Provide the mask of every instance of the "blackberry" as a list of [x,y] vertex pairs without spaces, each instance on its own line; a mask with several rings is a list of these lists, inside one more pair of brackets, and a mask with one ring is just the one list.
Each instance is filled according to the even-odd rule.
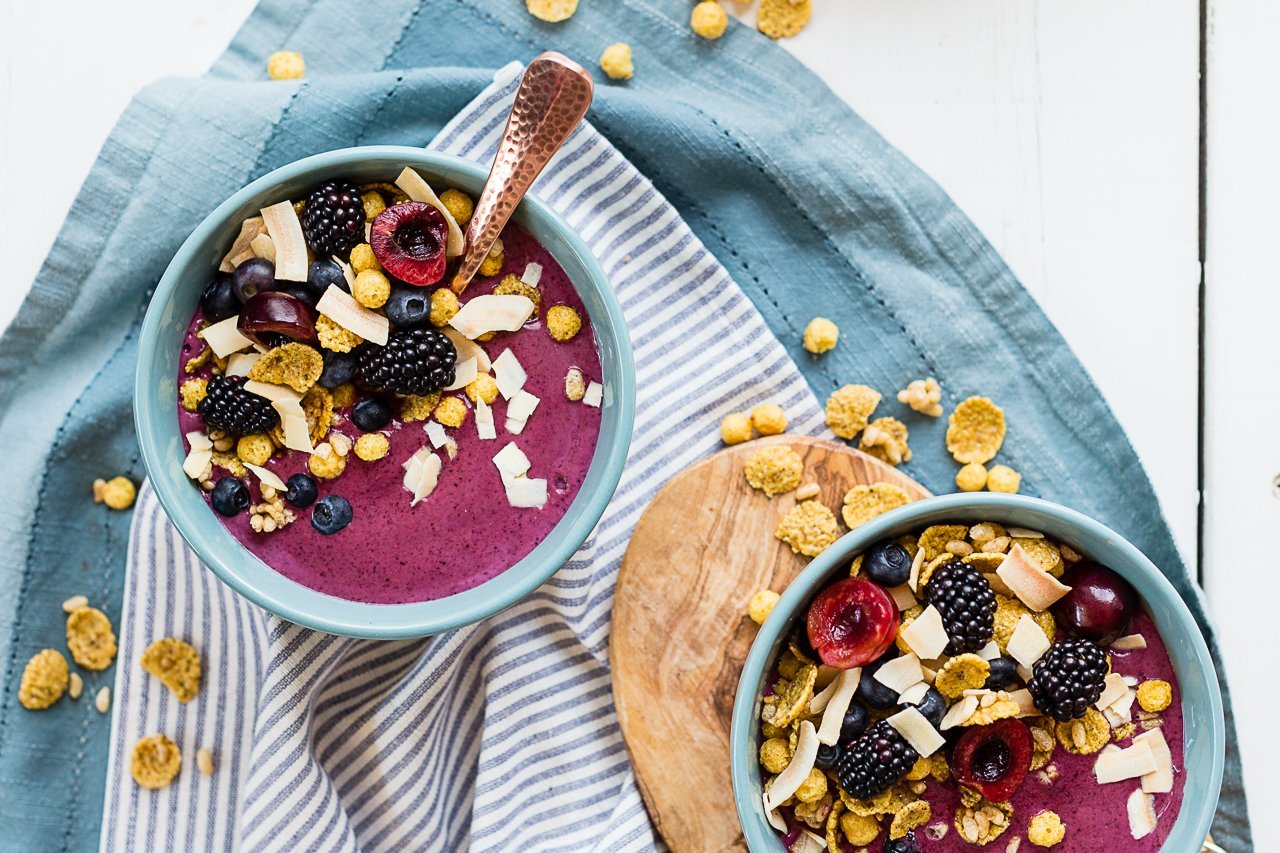
[[918,752],[884,719],[875,724],[862,735],[845,745],[835,767],[836,776],[844,790],[856,799],[867,799],[885,790],[905,777],[919,758]]
[[317,257],[326,258],[341,252],[346,252],[363,240],[365,219],[364,209],[358,188],[344,181],[331,181],[323,184],[307,197],[301,223],[306,241]]
[[903,837],[896,839],[886,839],[884,849],[884,853],[920,853],[920,848],[917,843],[914,829],[910,830]]
[[940,612],[946,632],[950,640],[945,650],[947,655],[953,656],[979,650],[992,639],[996,604],[995,595],[988,581],[971,566],[955,560],[937,568],[929,578],[925,591],[925,600]]
[[240,436],[263,432],[278,423],[279,415],[270,401],[243,389],[245,377],[215,376],[209,380],[206,397],[199,403],[197,411],[203,418],[206,427],[219,429],[231,434]]
[[384,347],[366,346],[358,352],[358,371],[364,384],[374,391],[386,391],[409,395],[428,395],[453,383],[455,376],[456,348],[446,335],[433,329],[412,329],[392,333]]
[[1035,705],[1040,711],[1061,723],[1082,717],[1103,692],[1108,666],[1106,655],[1095,645],[1085,639],[1071,638],[1054,642],[1049,649],[1033,666],[1033,676],[1027,685]]

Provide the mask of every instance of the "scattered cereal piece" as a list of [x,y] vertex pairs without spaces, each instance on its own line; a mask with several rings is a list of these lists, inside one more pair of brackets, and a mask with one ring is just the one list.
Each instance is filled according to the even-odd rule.
[[134,747],[131,760],[131,773],[137,784],[145,788],[158,789],[166,787],[177,776],[181,766],[181,755],[178,746],[162,733],[141,739]]
[[424,396],[412,395],[405,397],[401,405],[401,420],[406,423],[425,421],[430,417],[440,403],[441,397],[440,392],[435,392]]
[[510,274],[505,276],[492,292],[496,295],[519,295],[524,296],[534,303],[535,313],[540,306],[542,294],[538,288],[524,281],[518,275]]
[[83,691],[83,679],[78,673],[72,672],[69,675],[69,679],[67,692],[70,699],[75,700],[79,699]]
[[1003,465],[996,465],[989,470],[987,481],[987,489],[992,492],[1017,493],[1020,487],[1021,475],[1013,469]]
[[988,398],[975,396],[962,401],[950,415],[946,439],[947,449],[959,463],[985,463],[994,458],[1002,445],[1006,432],[1005,413]]
[[136,487],[130,479],[124,476],[117,476],[109,480],[96,479],[93,484],[93,495],[95,503],[103,503],[109,508],[115,510],[126,510],[132,506],[136,498]]
[[1019,545],[1027,557],[1037,564],[1046,572],[1056,577],[1060,577],[1065,570],[1065,564],[1060,547],[1045,539],[1037,539],[1018,537],[1013,537],[1010,545]]
[[822,771],[815,767],[810,770],[809,775],[796,791],[795,796],[801,803],[814,803],[823,798],[827,792],[827,777]]
[[817,675],[817,667],[812,664],[806,664],[797,672],[796,676],[785,684],[782,690],[776,693],[777,699],[773,724],[780,727],[784,727],[806,715],[809,702],[813,698]]
[[237,440],[236,451],[237,457],[244,462],[258,466],[264,466],[274,453],[275,446],[270,437],[262,432],[244,436]]
[[140,663],[143,670],[155,676],[174,693],[179,702],[186,703],[196,696],[201,685],[202,667],[198,652],[188,643],[180,639],[169,637],[152,642],[143,652]]
[[263,354],[254,364],[248,374],[248,379],[278,385],[286,385],[300,393],[305,393],[317,382],[324,368],[323,358],[317,350],[304,344],[293,342],[276,347]]
[[373,269],[367,269],[357,274],[351,292],[356,301],[367,308],[374,309],[380,308],[387,303],[390,293],[390,282],[384,273]]
[[44,649],[33,656],[27,663],[22,673],[19,690],[19,701],[22,706],[31,710],[41,710],[49,707],[59,700],[67,689],[69,680],[69,668],[66,660],[61,653],[54,649]]
[[483,400],[487,404],[492,404],[497,398],[500,390],[494,378],[488,374],[480,374],[464,388],[466,395],[474,404],[478,398]]
[[753,434],[750,418],[745,414],[741,413],[731,413],[722,419],[721,430],[722,441],[727,445],[734,445],[750,440]]
[[1172,702],[1172,691],[1171,686],[1167,681],[1160,679],[1153,679],[1142,682],[1136,690],[1137,700],[1142,710],[1152,713],[1156,713],[1166,710]]
[[97,671],[105,669],[111,665],[117,650],[116,638],[110,621],[106,615],[98,609],[86,606],[74,610],[68,617],[66,627],[66,637],[67,645],[76,663],[84,668]]
[[358,274],[367,270],[382,272],[382,268],[375,255],[369,243],[360,243],[352,249],[349,256],[350,264],[354,272]]
[[1040,717],[1028,721],[1033,743],[1033,755],[1030,767],[1032,771],[1040,770],[1049,763],[1056,745],[1054,730],[1055,723],[1052,719]]
[[441,400],[437,406],[434,413],[435,420],[445,427],[458,428],[465,422],[468,411],[466,404],[458,396],[449,396]]
[[566,398],[571,401],[581,401],[585,395],[587,384],[584,376],[579,368],[571,368],[566,372],[565,381],[565,390]]
[[926,779],[930,774],[930,770],[932,765],[931,758],[927,757],[921,756],[916,761],[912,768],[904,778],[908,781],[916,781]]
[[908,428],[900,421],[891,417],[881,417],[870,423],[865,429],[860,440],[858,449],[894,466],[911,460],[911,451],[907,444]]
[[765,403],[757,406],[751,410],[750,415],[751,424],[757,432],[764,436],[777,435],[786,431],[788,424],[786,416],[781,407],[773,403]]
[[437,289],[432,293],[431,302],[428,318],[430,323],[437,328],[445,327],[449,322],[460,310],[460,303],[455,293],[447,287],[442,287]]
[[1089,755],[1097,752],[1109,743],[1111,734],[1110,726],[1105,718],[1097,709],[1090,707],[1082,718],[1055,723],[1055,735],[1058,742],[1067,751],[1077,755]]
[[838,326],[831,320],[821,317],[815,317],[808,324],[803,335],[803,347],[812,354],[821,354],[829,351],[835,347],[838,341],[839,333]]
[[758,625],[763,624],[780,597],[779,593],[765,589],[756,592],[749,601],[747,611],[749,618]]
[[955,699],[963,695],[964,691],[980,689],[985,683],[990,672],[990,664],[977,654],[966,653],[949,658],[937,675],[933,686],[946,698]]
[[927,823],[932,817],[931,807],[926,800],[916,800],[908,804],[894,815],[889,832],[889,839],[900,839],[910,831]]
[[744,474],[749,485],[771,497],[790,491],[800,485],[801,478],[803,474],[803,460],[799,453],[785,445],[772,445],[757,450],[748,457],[744,466]]
[[979,796],[972,804],[962,802],[955,812],[954,823],[956,830],[963,839],[971,844],[985,845],[995,840],[1010,827],[1012,812],[1012,807],[1008,802],[992,803]]
[[818,555],[837,540],[840,534],[834,514],[824,505],[816,501],[810,500],[795,504],[783,518],[775,531],[775,537],[789,545],[793,552],[813,557]]
[[440,200],[458,225],[464,229],[473,215],[474,209],[474,202],[467,194],[455,188],[449,188],[440,194]]
[[197,752],[197,766],[201,774],[205,776],[210,776],[215,772],[215,767],[212,752],[209,748],[200,748]]
[[368,433],[360,436],[356,441],[354,447],[355,455],[360,459],[367,462],[374,462],[386,457],[389,451],[389,438],[381,433]]
[[600,65],[602,69],[609,78],[615,80],[630,80],[634,74],[634,68],[631,49],[628,44],[620,42],[611,45],[604,50],[600,57]]
[[108,713],[111,703],[111,691],[110,687],[104,686],[97,691],[94,702],[95,708],[99,713],[104,714]]
[[491,277],[500,274],[505,261],[504,245],[501,238],[497,238],[485,259],[479,267],[478,274],[483,277]]
[[786,739],[776,737],[765,740],[761,745],[759,751],[759,762],[768,773],[780,773],[789,763],[791,759],[791,750]]
[[573,339],[579,332],[582,326],[582,319],[575,309],[567,305],[556,305],[548,309],[546,316],[546,328],[553,339],[562,342],[566,342]]
[[757,29],[771,39],[789,38],[799,34],[809,21],[811,13],[811,0],[761,0],[757,13]]
[[696,4],[691,14],[690,25],[695,34],[710,40],[718,39],[723,36],[728,24],[728,17],[724,8],[714,0],[705,0]]
[[186,380],[180,387],[180,402],[183,409],[189,412],[196,412],[200,403],[207,394],[208,379],[197,377]]
[[964,727],[989,725],[1002,719],[1015,718],[1021,713],[1021,707],[1016,699],[1003,691],[996,693],[989,693],[983,696],[979,706],[969,717],[957,724]]
[[899,402],[907,405],[915,411],[933,417],[939,417],[943,411],[941,404],[941,388],[934,378],[930,377],[922,380],[914,380],[908,384],[907,388],[898,392],[897,397]]
[[371,222],[381,213],[386,209],[386,202],[381,193],[375,190],[362,192],[361,197],[363,207],[366,221]]
[[345,383],[335,388],[330,391],[332,405],[334,409],[344,409],[353,405],[356,398],[356,390],[353,384]]
[[578,0],[526,0],[527,10],[536,18],[547,23],[558,23],[569,19],[576,11],[578,4]]
[[1050,810],[1046,810],[1035,815],[1031,820],[1028,827],[1028,840],[1034,845],[1048,848],[1060,843],[1065,838],[1066,828],[1058,814]]
[[321,347],[334,352],[344,353],[349,352],[365,341],[360,336],[348,330],[326,315],[320,314],[317,318],[315,328]]
[[336,479],[344,472],[347,462],[346,455],[338,454],[331,443],[325,442],[316,446],[308,458],[308,468],[312,474],[318,478],[326,480]]
[[89,606],[89,601],[86,595],[76,595],[68,598],[61,603],[61,608],[64,612],[69,614],[82,607]]
[[299,53],[294,51],[278,51],[269,56],[267,64],[267,72],[270,80],[289,80],[303,78],[305,71],[305,64],[303,56]]
[[831,394],[826,403],[826,423],[834,434],[843,439],[851,439],[867,426],[869,418],[881,400],[880,393],[865,385],[846,385]]
[[956,474],[955,481],[958,489],[963,492],[974,492],[982,490],[987,484],[988,472],[984,465],[975,462],[963,465]]
[[796,491],[794,497],[797,502],[807,501],[816,498],[820,495],[821,489],[819,485],[811,482],[799,487]]
[[868,846],[875,841],[880,832],[880,825],[874,816],[862,815],[849,811],[841,815],[839,819],[840,827],[849,843],[856,847]]
[[842,516],[846,526],[851,529],[897,507],[903,506],[910,502],[909,495],[898,486],[882,482],[866,485],[856,485],[845,494],[843,501]]

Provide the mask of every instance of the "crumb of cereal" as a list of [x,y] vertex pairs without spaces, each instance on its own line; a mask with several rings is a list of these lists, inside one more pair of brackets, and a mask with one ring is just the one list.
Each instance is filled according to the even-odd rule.
[[868,424],[861,437],[858,449],[869,454],[886,463],[894,466],[911,460],[911,452],[907,443],[908,437],[908,429],[901,421],[891,417],[882,417]]
[[690,25],[695,34],[707,39],[714,40],[722,37],[727,28],[728,18],[726,11],[716,0],[705,0],[696,4],[691,14]]
[[751,424],[757,432],[763,436],[768,436],[780,434],[786,431],[788,423],[785,413],[781,407],[773,403],[765,403],[754,407],[749,414]]
[[285,385],[300,393],[305,393],[317,382],[324,369],[323,357],[317,350],[304,344],[294,342],[275,347],[262,355],[254,364],[248,374],[247,379],[278,385]]
[[937,675],[933,686],[946,698],[955,699],[963,695],[964,691],[980,689],[985,683],[990,672],[990,666],[987,660],[974,653],[966,653],[949,658]]
[[1046,572],[1056,577],[1060,577],[1065,570],[1065,563],[1063,559],[1061,550],[1057,546],[1045,539],[1035,539],[1020,537],[1013,537],[1010,545],[1019,545],[1027,557],[1035,563]]
[[389,298],[390,292],[390,282],[384,273],[373,269],[367,269],[357,274],[351,290],[353,297],[364,307],[374,309],[383,307]]
[[963,464],[972,462],[985,463],[994,458],[1002,445],[1006,434],[1006,424],[1003,410],[987,398],[974,396],[962,401],[950,414],[945,444],[955,460]]
[[857,847],[869,845],[875,841],[880,832],[880,825],[874,817],[867,815],[860,815],[850,811],[841,815],[839,819],[840,827],[849,843]]
[[350,264],[354,272],[358,274],[367,270],[382,272],[382,268],[375,255],[369,243],[359,243],[351,251],[349,257]]
[[236,453],[238,458],[247,463],[263,467],[271,457],[275,449],[275,445],[266,433],[256,433],[249,435],[243,436],[238,439],[236,447]]
[[434,412],[435,420],[444,426],[452,428],[457,428],[462,426],[466,419],[468,410],[466,404],[458,396],[449,396],[440,401]]
[[803,335],[803,347],[812,354],[821,354],[829,351],[837,345],[839,334],[838,326],[832,321],[823,317],[815,317],[807,325]]
[[505,276],[493,290],[494,295],[519,295],[524,296],[534,303],[535,313],[540,306],[542,293],[538,288],[525,282],[518,275],[510,274]]
[[808,705],[814,694],[818,668],[812,664],[807,664],[799,669],[795,677],[787,682],[781,691],[775,684],[775,693],[777,701],[773,724],[781,727],[790,725],[794,721],[807,715]]
[[197,752],[197,766],[200,773],[205,776],[211,776],[215,771],[215,767],[212,752],[209,748],[200,748]]
[[334,409],[344,409],[353,405],[356,398],[356,390],[353,384],[345,383],[331,390],[331,400]]
[[984,846],[995,840],[1009,828],[1012,815],[1012,807],[1008,802],[992,803],[979,796],[974,801],[966,804],[963,799],[954,816],[954,825],[961,838],[970,843]]
[[389,449],[389,439],[381,433],[367,433],[360,436],[356,441],[354,447],[355,454],[359,459],[369,462],[377,461],[387,456]]
[[467,397],[474,403],[479,399],[483,400],[486,404],[492,404],[498,397],[499,389],[493,377],[488,374],[480,374],[463,389]]
[[578,0],[526,0],[526,7],[530,14],[542,21],[550,23],[558,23],[568,20],[576,11],[578,4]]
[[609,78],[615,80],[630,80],[634,74],[634,67],[631,48],[628,44],[620,42],[611,45],[604,50],[600,57],[600,65],[602,69]]
[[1151,679],[1141,683],[1136,690],[1137,700],[1142,710],[1151,713],[1156,713],[1166,710],[1172,702],[1172,689],[1170,683],[1161,679]]
[[272,80],[290,80],[303,78],[305,71],[305,62],[302,54],[295,51],[277,51],[269,56],[267,63],[267,69],[268,77]]
[[932,763],[929,757],[920,756],[905,777],[906,781],[916,781],[925,779],[929,776]]
[[68,617],[66,625],[66,642],[75,662],[83,668],[97,671],[105,669],[110,666],[117,652],[116,638],[110,620],[101,610],[88,606],[75,609]]
[[316,446],[308,458],[308,468],[313,475],[320,479],[329,480],[339,477],[345,470],[347,462],[346,455],[337,453],[331,443],[325,442]]
[[458,225],[465,228],[474,213],[474,202],[467,194],[455,188],[449,188],[440,194],[440,200]]
[[362,337],[346,329],[326,315],[320,314],[317,318],[315,328],[321,347],[334,352],[347,353],[365,341]]
[[575,309],[567,305],[556,305],[548,309],[545,320],[548,332],[553,339],[560,342],[566,342],[573,339],[579,332],[582,326],[582,319]]
[[402,401],[400,414],[402,422],[409,423],[424,421],[430,417],[440,403],[441,397],[441,392],[433,392],[432,394],[423,396],[417,395],[406,396]]
[[926,800],[916,800],[908,804],[894,815],[889,832],[889,839],[900,839],[910,831],[927,823],[932,817],[931,807]]
[[762,625],[780,598],[780,594],[771,590],[765,589],[756,592],[749,601],[747,611],[749,618],[758,625]]
[[166,637],[151,643],[143,652],[140,662],[142,669],[159,679],[175,696],[179,702],[186,703],[195,697],[200,689],[202,677],[202,666],[198,652],[188,643],[178,638]]
[[742,443],[751,439],[753,434],[750,418],[746,414],[740,413],[732,413],[725,416],[721,424],[721,433],[722,441],[727,445],[733,445]]
[[958,724],[963,727],[978,726],[986,726],[1003,719],[1016,718],[1021,712],[1021,705],[1006,692],[1001,691],[994,693],[987,693],[981,698],[979,707],[967,718]]
[[775,537],[789,545],[793,552],[812,557],[819,554],[838,539],[840,534],[834,514],[824,504],[811,500],[795,504],[782,519],[775,531]]
[[835,435],[844,439],[851,439],[867,426],[869,418],[881,400],[880,393],[865,385],[845,385],[831,394],[826,403],[826,423]]
[[808,23],[812,12],[810,0],[761,0],[757,13],[757,30],[774,40],[792,37],[800,33]]
[[447,287],[442,287],[435,290],[432,294],[428,318],[430,323],[437,328],[441,328],[447,325],[452,318],[457,314],[461,307],[457,295]]
[[807,501],[818,497],[821,491],[820,486],[816,483],[810,482],[798,488],[795,493],[794,497],[797,502]]
[[897,397],[899,402],[907,405],[915,411],[933,417],[939,417],[943,411],[941,404],[941,388],[933,376],[922,380],[914,380],[908,384],[907,388],[898,392]]
[[993,638],[1003,653],[1007,653],[1007,646],[1022,616],[1025,615],[1032,619],[1045,633],[1051,643],[1056,637],[1056,624],[1051,614],[1047,611],[1037,613],[1032,611],[1016,598],[996,593],[996,609],[993,619]]
[[827,792],[827,777],[822,771],[815,767],[810,770],[809,776],[801,784],[795,793],[795,797],[802,803],[813,803],[823,798]]
[[991,468],[988,474],[986,486],[989,491],[1014,494],[1020,490],[1021,475],[1010,467],[1003,465],[996,465]]
[[142,739],[133,748],[131,759],[131,773],[136,783],[142,787],[150,789],[160,789],[169,785],[178,774],[181,766],[181,754],[177,745],[163,734],[157,734]]
[[366,221],[371,222],[386,209],[386,202],[381,193],[374,190],[362,192],[361,199]]
[[196,412],[200,403],[207,394],[208,379],[197,377],[184,381],[180,388],[180,400],[182,408],[189,412]]
[[886,512],[909,503],[910,499],[906,492],[896,485],[882,482],[866,485],[857,485],[850,489],[843,497],[842,516],[846,526],[852,529]]
[[565,381],[565,394],[567,399],[571,401],[581,401],[585,395],[587,384],[584,376],[579,368],[571,368],[566,372]]
[[22,706],[30,710],[39,710],[47,708],[57,702],[68,688],[69,678],[69,668],[66,660],[60,652],[54,649],[44,649],[33,656],[27,663],[23,671],[19,688],[19,701]]
[[1058,844],[1065,838],[1066,828],[1058,814],[1050,810],[1046,810],[1035,815],[1031,820],[1028,827],[1028,840],[1034,845],[1047,848]]
[[1111,738],[1110,726],[1106,719],[1097,709],[1089,707],[1082,718],[1056,723],[1054,733],[1059,744],[1069,752],[1078,755],[1089,755],[1097,752],[1109,743]]
[[121,475],[115,477],[110,480],[96,479],[92,486],[93,500],[97,503],[103,503],[109,508],[115,510],[127,510],[132,506],[136,498],[136,485],[127,477]]
[[789,763],[791,759],[791,752],[788,742],[783,738],[771,738],[764,741],[759,748],[759,762],[768,773],[780,773]]
[[[490,277],[498,275],[501,271],[505,261],[504,243],[501,238],[497,238],[485,259],[481,264],[478,270],[478,274],[483,277]],[[447,290],[449,288],[441,288]]]
[[748,457],[744,466],[744,474],[749,485],[771,497],[790,491],[799,486],[803,473],[803,460],[799,453],[790,447],[782,445],[772,445],[758,449]]
[[955,481],[958,489],[963,492],[974,492],[982,490],[986,485],[988,477],[988,472],[985,465],[974,462],[963,465],[958,471],[955,477]]

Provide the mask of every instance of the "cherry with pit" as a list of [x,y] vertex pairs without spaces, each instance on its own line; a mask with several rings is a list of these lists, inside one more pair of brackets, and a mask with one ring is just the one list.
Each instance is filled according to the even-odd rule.
[[1004,719],[985,726],[978,726],[967,729],[953,747],[951,768],[959,783],[977,791],[992,802],[1007,801],[1022,783],[1029,771],[1034,748],[1034,743],[1027,725],[1016,719]]
[[880,585],[862,578],[846,578],[826,588],[812,601],[807,616],[807,633],[810,642],[824,664],[841,669],[860,667],[881,657],[893,642],[898,626],[898,609],[892,598]]

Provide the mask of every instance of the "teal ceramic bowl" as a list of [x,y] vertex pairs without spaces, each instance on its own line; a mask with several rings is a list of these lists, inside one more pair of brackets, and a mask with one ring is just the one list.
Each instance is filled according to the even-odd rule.
[[731,725],[731,769],[737,812],[749,848],[756,853],[785,850],[779,837],[767,822],[762,805],[763,790],[758,763],[758,724],[763,688],[787,634],[814,595],[836,577],[845,574],[852,557],[880,539],[901,535],[935,523],[989,521],[1037,530],[1066,543],[1121,574],[1135,586],[1167,646],[1181,689],[1184,720],[1185,788],[1181,811],[1162,850],[1177,853],[1201,849],[1216,808],[1223,773],[1225,738],[1222,700],[1214,666],[1192,615],[1170,583],[1138,549],[1107,527],[1077,512],[1043,500],[1014,495],[983,493],[940,496],[913,503],[857,527],[818,557],[789,586],[758,633],[744,665],[735,700]]
[[338,150],[308,157],[266,174],[231,196],[202,222],[180,248],[157,287],[142,325],[133,410],[141,452],[152,484],[169,518],[206,566],[232,588],[266,610],[303,625],[339,635],[392,639],[433,634],[487,618],[522,599],[553,575],[587,539],[617,487],[630,442],[634,418],[635,374],[629,338],[621,309],[606,276],[584,242],[563,219],[535,197],[526,197],[513,219],[538,239],[563,267],[584,302],[598,339],[605,392],[598,444],[581,490],[560,522],[527,556],[498,576],[470,590],[434,601],[391,605],[351,602],[312,590],[280,575],[239,544],[226,530],[180,468],[185,455],[176,417],[178,361],[184,333],[206,282],[238,232],[240,222],[268,204],[297,197],[327,178],[344,177],[359,182],[392,180],[405,165],[417,168],[433,183],[454,186],[478,196],[488,170],[457,157],[409,147],[381,146]]

